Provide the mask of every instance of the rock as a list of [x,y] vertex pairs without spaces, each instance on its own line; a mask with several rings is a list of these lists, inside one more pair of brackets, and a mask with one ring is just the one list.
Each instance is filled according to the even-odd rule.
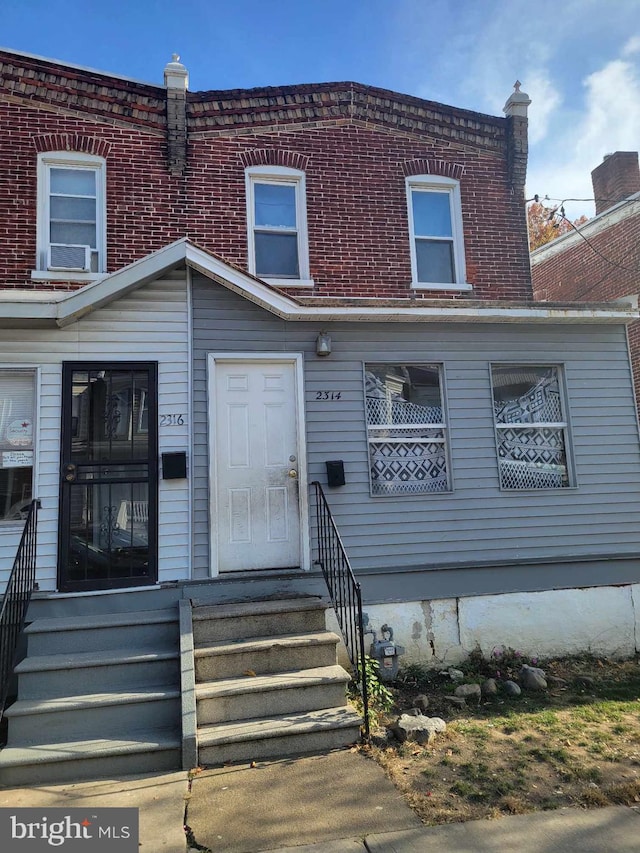
[[446,725],[445,721],[438,717],[414,716],[403,714],[398,719],[390,728],[397,740],[403,743],[408,740],[414,741],[421,744],[430,743],[437,734],[446,731]]
[[424,694],[418,694],[413,701],[413,707],[422,711],[426,711],[429,706],[429,698]]
[[477,698],[479,702],[481,695],[481,687],[477,684],[462,684],[455,688],[454,695],[458,697],[469,698]]
[[481,686],[481,691],[482,695],[487,696],[492,696],[497,694],[498,690],[496,681],[492,678],[487,678]]
[[547,678],[546,673],[543,669],[523,664],[523,669],[527,669],[534,672],[540,676],[541,677],[545,679]]
[[525,690],[536,691],[547,690],[547,682],[544,676],[540,674],[544,671],[524,665],[521,669],[519,676],[521,684]]
[[460,670],[452,668],[449,668],[448,673],[451,680],[458,682],[464,680],[464,673]]
[[521,696],[521,690],[520,686],[513,681],[507,679],[502,686],[504,691],[507,695],[516,696]]
[[457,707],[462,708],[466,707],[466,702],[464,697],[460,697],[456,696],[447,695],[442,697],[448,702]]

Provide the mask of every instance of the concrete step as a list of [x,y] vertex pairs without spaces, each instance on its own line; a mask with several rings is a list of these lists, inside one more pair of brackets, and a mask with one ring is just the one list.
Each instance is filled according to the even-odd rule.
[[99,739],[32,746],[7,747],[0,752],[0,787],[30,787],[43,784],[79,781],[84,779],[117,778],[124,775],[171,771],[180,768],[181,748],[180,738],[171,732],[159,731],[152,735],[142,735],[138,738],[124,739]]
[[176,685],[111,693],[101,693],[42,700],[18,700],[4,712],[9,721],[8,734],[8,746],[42,743],[43,739],[49,743],[79,740],[93,737],[97,733],[103,736],[121,735],[125,732],[148,732],[156,729],[179,730],[181,709],[180,704],[180,692]]
[[204,767],[228,762],[250,761],[316,752],[324,752],[354,743],[359,739],[361,720],[358,714],[349,707],[341,707],[280,716],[198,727],[199,763]]
[[214,643],[194,650],[196,682],[211,681],[215,679],[241,677],[246,671],[252,671],[259,675],[334,665],[336,661],[336,648],[339,638],[335,633],[325,631],[302,634]]
[[178,616],[175,608],[160,610],[104,614],[94,616],[63,618],[45,618],[37,619],[26,627],[25,632],[28,639],[28,655],[70,654],[80,650],[85,652],[124,648],[155,648],[178,649]]
[[141,649],[128,651],[109,650],[105,652],[82,652],[74,654],[61,654],[27,657],[15,668],[18,675],[18,696],[23,700],[48,699],[122,690],[134,690],[141,687],[159,686],[180,683],[178,652]]
[[196,646],[203,646],[215,642],[252,637],[266,637],[324,630],[326,626],[325,612],[329,605],[323,600],[316,597],[303,597],[290,599],[255,601],[215,605],[201,605],[195,602],[192,611],[194,642]]
[[350,678],[347,672],[339,665],[330,666],[261,676],[226,679],[196,685],[197,717],[199,726],[234,720],[244,720],[253,718],[296,713],[338,707],[345,703],[346,686]]

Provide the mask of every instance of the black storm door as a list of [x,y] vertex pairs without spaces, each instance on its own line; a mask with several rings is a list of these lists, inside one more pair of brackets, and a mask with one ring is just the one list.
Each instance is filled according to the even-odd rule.
[[151,584],[157,581],[157,367],[155,363],[64,363],[63,379],[58,588],[62,591],[95,590]]

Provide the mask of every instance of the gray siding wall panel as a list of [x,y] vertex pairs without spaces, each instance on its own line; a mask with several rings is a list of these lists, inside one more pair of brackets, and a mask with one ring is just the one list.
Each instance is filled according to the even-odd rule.
[[[207,383],[206,362],[208,352],[304,352],[308,478],[326,481],[325,459],[344,459],[348,484],[327,494],[354,568],[360,572],[419,567],[431,570],[459,563],[471,565],[507,561],[524,566],[530,560],[640,553],[636,526],[640,511],[640,448],[624,328],[620,326],[508,324],[328,323],[334,351],[326,360],[315,357],[315,339],[322,323],[287,323],[216,284],[194,274],[193,284],[194,422],[194,578],[207,577],[209,556]],[[453,491],[445,494],[376,498],[370,497],[362,366],[366,361],[435,362],[444,364]],[[543,491],[501,492],[499,488],[489,370],[490,362],[559,364],[564,366],[577,488]],[[341,391],[340,401],[317,402],[316,391]],[[532,565],[530,588],[541,588]]]

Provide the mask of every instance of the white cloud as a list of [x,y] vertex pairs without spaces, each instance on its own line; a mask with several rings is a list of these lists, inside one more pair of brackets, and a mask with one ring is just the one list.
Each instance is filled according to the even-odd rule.
[[549,78],[543,72],[535,72],[527,75],[526,91],[532,99],[532,103],[529,109],[529,140],[532,145],[546,138],[551,120],[562,102],[562,97]]
[[[542,195],[547,194],[553,198],[591,198],[593,194],[590,173],[602,160],[604,155],[619,150],[637,150],[640,145],[640,69],[631,60],[618,58],[609,62],[600,69],[586,77],[582,84],[587,92],[582,112],[566,116],[562,126],[557,125],[558,132],[538,148],[532,137],[529,177],[527,183],[529,197],[535,193]],[[567,215],[573,218],[583,213],[593,215],[592,204],[567,205]]]
[[635,35],[627,41],[623,48],[622,52],[622,56],[630,56],[640,52],[640,35]]

